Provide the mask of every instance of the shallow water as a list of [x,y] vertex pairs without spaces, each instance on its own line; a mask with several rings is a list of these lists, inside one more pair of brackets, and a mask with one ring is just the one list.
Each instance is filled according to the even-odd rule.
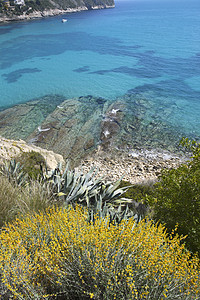
[[[151,103],[145,117],[148,121],[152,118],[157,120],[189,137],[200,138],[200,2],[195,0],[186,1],[174,0],[163,1],[141,0],[130,1],[122,0],[116,2],[116,8],[112,9],[75,13],[56,17],[24,22],[16,22],[0,26],[0,109],[50,94],[58,94],[68,98],[91,94],[112,100],[125,94],[130,93]],[[63,17],[69,20],[65,23],[60,22]]]

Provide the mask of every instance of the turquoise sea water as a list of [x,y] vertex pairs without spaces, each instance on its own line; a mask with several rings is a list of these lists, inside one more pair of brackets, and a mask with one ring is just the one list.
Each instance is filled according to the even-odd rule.
[[[128,93],[150,100],[153,104],[151,109],[157,109],[156,118],[162,120],[175,128],[179,128],[185,135],[200,138],[200,132],[200,0],[194,0],[187,1],[181,0],[128,0],[116,1],[116,7],[112,9],[88,11],[26,22],[16,22],[0,26],[0,109],[20,103],[49,94],[59,94],[67,98],[91,94],[109,99],[114,99]],[[67,18],[68,22],[62,23],[61,18]],[[168,109],[168,113],[163,114],[163,108]]]

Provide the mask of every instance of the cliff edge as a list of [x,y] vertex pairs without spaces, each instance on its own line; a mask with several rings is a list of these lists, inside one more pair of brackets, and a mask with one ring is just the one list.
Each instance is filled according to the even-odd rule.
[[115,7],[114,0],[0,0],[0,22],[12,21],[30,19],[42,17],[51,16],[72,12],[77,12],[77,11],[97,9],[111,8]]
[[47,165],[49,169],[53,169],[57,167],[58,163],[64,163],[64,159],[63,159],[62,155],[54,153],[53,151],[49,151],[33,145],[28,145],[25,141],[21,140],[15,141],[17,140],[12,140],[6,139],[0,136],[0,164],[7,160],[13,159],[18,156],[24,152],[30,152],[32,151],[40,153],[45,159]]

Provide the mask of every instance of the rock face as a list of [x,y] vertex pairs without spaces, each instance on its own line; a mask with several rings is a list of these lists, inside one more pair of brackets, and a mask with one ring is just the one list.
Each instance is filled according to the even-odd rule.
[[96,150],[100,150],[111,153],[116,149],[124,151],[132,152],[138,149],[162,149],[174,151],[180,139],[183,135],[179,129],[170,127],[167,123],[162,121],[159,114],[163,114],[165,120],[174,111],[167,108],[152,108],[152,103],[145,99],[131,95],[126,95],[114,101],[106,100],[102,98],[88,96],[65,100],[60,96],[51,95],[10,108],[0,112],[0,135],[6,138],[17,139],[23,139],[28,143],[53,151],[78,164],[81,159],[89,155]]
[[55,0],[31,0],[33,1],[25,0],[21,0],[19,5],[11,0],[6,1],[0,1],[0,22],[16,20],[30,19],[34,18],[50,16],[67,13],[70,12],[74,12],[84,10],[96,9],[111,8],[115,7],[114,0]]
[[33,145],[28,145],[22,140],[18,141],[5,139],[5,138],[0,137],[0,163],[4,162],[3,161],[12,159],[19,155],[23,152],[28,152],[33,151],[38,152],[45,158],[47,165],[49,169],[53,169],[57,167],[58,163],[64,163],[63,157],[61,155],[57,154],[56,154],[52,151],[48,151],[44,149],[42,149]]

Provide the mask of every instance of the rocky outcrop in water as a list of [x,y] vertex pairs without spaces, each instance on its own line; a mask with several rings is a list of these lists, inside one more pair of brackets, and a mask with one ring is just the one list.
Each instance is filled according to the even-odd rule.
[[87,153],[95,149],[100,141],[100,131],[101,117],[104,111],[104,107],[106,102],[103,98],[95,98],[91,96],[86,97],[82,97],[75,99],[70,99],[65,101],[60,105],[56,109],[53,113],[49,115],[41,125],[41,131],[36,130],[26,139],[29,141],[35,140],[36,144],[47,149],[51,149],[58,153],[62,153],[65,158],[71,158],[72,160],[76,160],[82,157]]
[[69,158],[77,163],[81,159],[91,153],[95,150],[100,149],[106,152],[111,152],[115,149],[132,151],[136,149],[163,149],[173,151],[177,148],[177,145],[182,136],[181,129],[172,127],[167,122],[162,121],[161,115],[163,120],[167,120],[173,112],[174,108],[164,107],[152,107],[153,103],[136,95],[128,94],[113,101],[91,96],[82,97],[64,100],[63,97],[53,95],[18,105],[0,112],[0,135],[7,138],[18,139],[24,139],[29,143],[62,154],[65,158]]
[[117,138],[117,144],[121,147],[128,147],[136,149],[165,149],[169,150],[173,152],[178,146],[180,140],[184,134],[182,128],[178,128],[172,125],[169,120],[171,120],[176,108],[173,103],[171,106],[165,106],[163,103],[161,107],[158,103],[148,99],[144,98],[139,94],[127,94],[119,98],[121,105],[124,104],[124,108],[123,113],[124,115],[120,132]]
[[0,135],[12,139],[26,139],[28,135],[30,135],[38,126],[38,124],[41,124],[49,114],[53,112],[57,106],[64,100],[64,97],[57,95],[48,95],[38,99],[36,99],[23,104],[17,105],[13,107],[4,110],[0,112]]
[[57,15],[71,12],[75,12],[85,10],[112,8],[114,7],[114,0],[72,0],[74,1],[68,0],[34,0],[30,1],[26,0],[6,0],[4,1],[0,1],[0,22],[37,18]]

